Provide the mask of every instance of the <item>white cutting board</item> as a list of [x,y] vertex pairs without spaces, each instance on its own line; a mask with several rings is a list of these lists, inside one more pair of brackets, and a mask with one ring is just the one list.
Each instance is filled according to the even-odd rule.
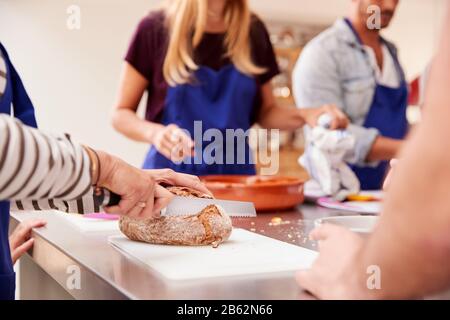
[[317,256],[317,252],[253,233],[242,229],[234,229],[229,240],[215,249],[210,246],[195,247],[185,246],[155,245],[132,241],[124,236],[110,236],[109,241],[115,246],[154,269],[168,279],[181,280],[242,275],[279,272],[295,271],[309,268]]
[[86,218],[81,215],[71,214],[56,212],[55,214],[63,220],[64,222],[69,224],[81,232],[92,232],[113,231],[119,231],[118,221],[110,220],[98,219]]

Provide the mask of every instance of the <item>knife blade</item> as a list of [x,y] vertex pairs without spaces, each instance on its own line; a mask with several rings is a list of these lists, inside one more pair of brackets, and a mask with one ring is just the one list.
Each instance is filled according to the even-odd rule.
[[256,210],[252,202],[246,202],[214,199],[190,198],[175,196],[171,201],[168,206],[161,211],[161,216],[186,216],[198,214],[202,210],[209,205],[217,205],[223,208],[230,217],[256,217]]

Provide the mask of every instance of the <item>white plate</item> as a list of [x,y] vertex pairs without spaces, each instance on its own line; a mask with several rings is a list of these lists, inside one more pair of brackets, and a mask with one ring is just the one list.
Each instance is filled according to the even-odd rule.
[[328,223],[345,227],[349,229],[354,232],[363,233],[371,233],[375,227],[378,221],[379,217],[375,216],[337,216],[335,217],[331,217],[323,218],[315,220],[315,226],[317,227],[325,223]]
[[[349,201],[341,202],[334,199],[330,197],[322,197],[317,200],[317,204],[325,208],[347,211],[353,212],[373,214],[377,214],[381,213],[382,209],[382,201]],[[380,199],[383,199],[383,193],[380,191],[364,191],[359,194],[365,196],[373,196]]]

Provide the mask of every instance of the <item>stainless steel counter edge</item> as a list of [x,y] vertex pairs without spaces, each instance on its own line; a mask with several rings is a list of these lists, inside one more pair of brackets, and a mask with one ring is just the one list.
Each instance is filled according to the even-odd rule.
[[[11,214],[13,223],[17,223],[24,219],[39,218],[47,220],[47,227],[34,231],[35,242],[33,250],[29,253],[35,263],[47,273],[65,290],[76,299],[253,299],[298,299],[300,290],[295,282],[293,273],[275,273],[258,275],[204,279],[184,281],[171,281],[164,278],[152,269],[120,251],[108,243],[108,237],[120,233],[116,231],[96,232],[82,232],[61,220],[60,213],[50,212],[23,212]],[[79,289],[71,282],[76,271],[81,277]]]
[[[51,237],[46,237],[48,231],[44,229],[34,229],[33,234],[35,242],[32,250],[27,253],[38,266],[40,267],[60,285],[65,290],[75,299],[134,299],[133,295],[118,288],[114,283],[103,277],[95,270],[90,269],[84,266],[82,262],[73,257],[69,252],[58,246],[58,244],[51,240]],[[48,219],[50,215],[43,213],[26,212],[22,213],[11,213],[11,227],[15,226],[24,218],[40,218]],[[81,276],[81,284],[80,289],[77,289],[76,283],[67,285],[76,272]],[[32,215],[27,217],[23,214]],[[39,290],[39,288],[34,289]]]
[[[267,300],[308,298],[296,284],[293,273],[276,273],[234,277],[215,278],[185,281],[170,281],[159,275],[156,271],[123,253],[108,243],[108,236],[120,234],[120,231],[94,232],[83,233],[61,219],[61,213],[50,212],[11,213],[12,226],[24,219],[39,218],[47,220],[47,227],[33,231],[35,241],[34,248],[24,260],[24,265],[33,270],[26,272],[28,288],[34,298],[59,298],[45,292],[50,287],[42,283],[44,278],[53,279],[57,286],[71,297],[78,299],[209,299],[215,300],[234,299]],[[348,215],[348,213],[316,207],[311,205],[305,205],[292,212],[273,214],[261,214],[255,219],[242,223],[237,227],[261,229],[266,228],[266,236],[269,231],[266,227],[273,217],[277,216],[299,222],[293,225],[288,224],[270,235],[271,237],[291,243],[289,235],[297,227],[305,236],[313,227],[314,219],[327,216]],[[450,290],[439,294],[427,298],[429,299],[450,299]],[[80,276],[79,288],[72,280],[77,271]],[[311,248],[315,244],[303,241],[299,245]]]

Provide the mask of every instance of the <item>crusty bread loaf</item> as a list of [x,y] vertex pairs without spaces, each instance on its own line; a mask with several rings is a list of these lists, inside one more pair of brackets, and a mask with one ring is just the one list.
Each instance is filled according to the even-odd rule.
[[[186,216],[177,216],[169,217],[163,216],[158,218],[146,220],[139,220],[126,217],[121,217],[119,222],[120,230],[131,240],[151,243],[156,244],[181,245],[197,246],[204,245],[211,245],[215,247],[228,239],[232,231],[232,223],[230,217],[225,213],[223,209],[215,205],[209,205],[196,215]],[[183,187],[169,187],[168,190],[179,196],[194,198],[212,198],[195,190]]]

